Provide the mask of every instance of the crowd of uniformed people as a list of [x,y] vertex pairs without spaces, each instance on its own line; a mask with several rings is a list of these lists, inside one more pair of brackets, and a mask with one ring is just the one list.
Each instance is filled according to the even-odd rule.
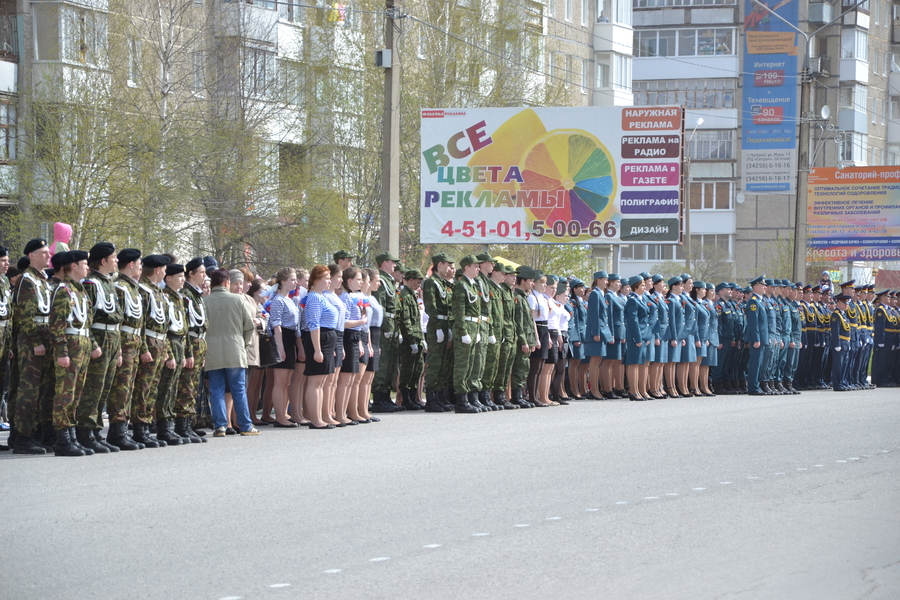
[[[456,259],[442,253],[431,256],[430,275],[400,266],[400,259],[388,251],[376,256],[377,269],[356,268],[350,251],[337,252],[331,265],[315,265],[311,270],[282,268],[267,282],[245,268],[225,271],[210,256],[179,264],[173,255],[147,255],[101,242],[89,249],[51,253],[45,240],[34,239],[13,268],[7,249],[0,247],[0,389],[6,392],[11,433],[7,447],[15,453],[74,456],[205,442],[197,414],[209,413],[214,436],[259,434],[258,426],[329,429],[379,422],[371,413],[414,411],[472,413],[563,405],[574,399],[629,399],[638,401],[724,394],[793,394],[812,389],[853,390],[900,384],[900,305],[897,293],[847,281],[835,295],[829,289],[760,276],[743,286],[695,281],[688,272],[670,278],[644,272],[628,278],[598,270],[589,281],[547,274],[526,265],[515,268],[485,252]],[[209,307],[221,320],[210,333]],[[240,303],[221,294],[240,295]]]

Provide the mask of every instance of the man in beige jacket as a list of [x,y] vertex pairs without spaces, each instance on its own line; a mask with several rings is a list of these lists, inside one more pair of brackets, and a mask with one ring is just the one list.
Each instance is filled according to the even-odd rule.
[[210,274],[211,293],[203,299],[208,317],[206,369],[209,378],[210,404],[215,430],[214,437],[225,437],[227,422],[224,399],[226,380],[234,402],[234,408],[242,436],[259,435],[258,430],[253,427],[246,398],[245,375],[247,364],[247,348],[254,332],[254,325],[244,303],[238,295],[230,293],[228,288],[229,274],[227,270],[217,269]]

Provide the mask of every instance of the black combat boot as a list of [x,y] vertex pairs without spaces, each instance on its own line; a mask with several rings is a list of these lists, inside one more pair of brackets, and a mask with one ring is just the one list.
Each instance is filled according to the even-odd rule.
[[193,420],[191,416],[186,416],[188,417],[184,417],[185,421],[185,425],[186,431],[191,439],[192,442],[197,443],[193,441],[196,437],[202,443],[207,443],[207,440],[204,438],[205,432],[202,433],[193,429]]
[[93,436],[96,442],[100,444],[106,448],[112,453],[119,452],[119,448],[108,443],[103,437],[101,431],[103,429],[99,428],[93,431]]
[[39,430],[40,440],[35,440],[49,452],[52,450],[56,440],[56,433],[51,423],[41,423]]
[[523,394],[523,390],[519,389],[513,389],[512,392],[512,398],[510,401],[511,403],[520,407],[521,408],[531,408],[535,406],[524,399]]
[[[15,430],[11,430],[11,434],[9,443],[13,454],[34,455],[43,455],[48,454],[47,450],[29,435],[25,435]],[[12,431],[16,433],[15,437],[13,440]]]
[[443,407],[444,412],[454,412],[454,395],[450,389],[445,389],[440,391],[438,395]]
[[418,411],[424,409],[415,399],[415,395],[416,391],[413,389],[404,389],[399,392],[402,398],[402,406],[405,410],[412,411]]
[[483,390],[478,393],[479,402],[490,410],[493,411],[498,411],[502,410],[502,407],[498,406],[491,400],[491,396],[490,392],[486,390]]
[[76,430],[76,441],[86,450],[90,450],[97,454],[106,454],[112,452],[107,448],[95,440],[92,429],[78,427]]
[[143,444],[147,448],[156,448],[165,447],[165,442],[154,438],[150,434],[148,425],[137,422],[133,423],[133,440],[139,444]]
[[86,456],[85,450],[78,446],[72,438],[69,428],[61,428],[56,431],[56,443],[53,447],[54,456]]
[[470,414],[477,413],[480,411],[473,406],[469,405],[467,394],[463,393],[458,393],[455,398],[455,404],[454,411],[457,413],[463,413]]
[[788,379],[784,379],[783,385],[787,391],[791,394],[795,395],[800,394],[800,391],[794,388],[792,380]]
[[174,430],[170,426],[171,422],[165,419],[157,422],[157,432],[156,436],[158,441],[162,441],[171,446],[178,446],[184,443],[181,437],[175,434]]
[[111,422],[107,441],[112,446],[124,451],[129,451],[143,449],[138,444],[127,435],[127,424],[124,422]]
[[382,392],[373,392],[373,402],[369,412],[378,413],[392,413],[401,410],[396,404],[391,401],[390,394]]
[[478,392],[472,391],[467,394],[469,404],[473,406],[481,412],[490,412],[490,409],[479,401]]
[[426,403],[424,408],[425,412],[443,412],[444,410],[443,406],[438,399],[439,394],[436,390],[426,389]]
[[82,446],[80,442],[77,437],[75,427],[68,427],[69,438],[74,446],[84,451],[85,455],[90,456],[95,454],[92,448]]
[[517,409],[520,407],[512,403],[506,398],[505,391],[501,390],[502,391],[493,391],[493,400],[495,404],[500,406],[507,410],[512,410]]
[[774,389],[778,392],[783,395],[790,394],[790,392],[785,388],[780,380],[776,380],[772,383],[774,383]]
[[175,417],[174,424],[174,432],[183,439],[187,439],[191,443],[202,443],[204,440],[198,436],[192,434],[192,432],[189,427],[189,420],[185,417]]

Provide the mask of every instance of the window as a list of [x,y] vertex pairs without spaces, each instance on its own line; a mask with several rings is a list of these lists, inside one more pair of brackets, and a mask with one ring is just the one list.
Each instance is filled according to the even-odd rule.
[[236,2],[258,6],[268,9],[274,10],[276,7],[276,0],[224,0],[225,3],[232,3]]
[[205,90],[205,72],[204,57],[202,53],[198,51],[193,51],[191,55],[192,81],[192,89],[196,92],[201,92]]
[[633,82],[634,105],[685,105],[688,109],[699,108],[735,108],[735,99],[736,79],[705,79],[703,80],[667,80],[639,81]]
[[60,54],[59,41],[60,37],[59,26],[59,7],[55,5],[36,4],[32,6],[34,22],[35,42],[35,52],[37,60],[59,60]]
[[689,198],[691,210],[733,210],[733,200],[734,181],[710,181],[708,182],[692,182],[689,186]]
[[894,166],[900,165],[900,145],[896,144],[888,145],[887,152],[887,165]]
[[839,142],[839,160],[843,162],[850,162],[858,164],[865,164],[868,144],[867,141],[867,135],[858,133],[846,133],[843,138]]
[[876,124],[877,120],[877,99],[873,98],[871,100],[871,120],[872,124]]
[[845,109],[850,109],[860,111],[866,111],[868,108],[868,88],[864,85],[856,84],[854,85],[842,86],[840,89],[840,108]]
[[728,160],[734,158],[734,140],[735,130],[697,130],[693,135],[688,150],[688,155],[691,160]]
[[629,90],[632,79],[631,71],[632,65],[632,57],[614,53],[612,56],[612,68],[613,66],[612,79],[613,87],[624,90]]
[[868,32],[857,29],[843,29],[841,36],[841,58],[854,58],[865,61],[868,59]]
[[538,0],[526,0],[525,11],[525,25],[526,29],[531,29],[543,34],[544,30],[544,4]]
[[283,76],[284,84],[283,82],[287,102],[298,106],[303,104],[304,93],[306,85],[306,79],[302,63],[283,59],[280,62],[280,72]]
[[4,162],[15,161],[17,156],[16,139],[16,126],[17,106],[13,104],[0,103],[0,162]]
[[597,89],[602,89],[610,87],[610,82],[609,78],[610,74],[610,68],[608,64],[601,63],[597,62],[597,76],[596,85]]
[[281,0],[278,2],[279,12],[279,17],[281,20],[293,23],[301,23],[301,13],[300,0]]
[[63,17],[62,22],[63,58],[68,61],[98,66],[105,65],[106,45],[106,15],[92,11],[67,6],[63,6],[60,10]]
[[[694,260],[710,260],[723,259],[727,262],[733,262],[732,248],[734,235],[720,234],[691,235],[691,248]],[[684,252],[685,246],[675,246],[676,260],[684,260]]]
[[673,260],[674,254],[673,249],[673,245],[667,244],[662,244],[658,245],[652,244],[631,244],[626,246],[621,246],[620,260],[627,261],[650,261],[661,262],[669,260]]
[[570,56],[569,59],[569,68],[570,78],[576,87],[580,87],[582,92],[586,91],[584,87],[585,84],[582,67],[584,61],[578,57]]
[[141,72],[141,40],[135,38],[129,37],[127,41],[129,57],[128,58],[128,84],[132,86],[138,86],[141,80],[140,74]]
[[665,56],[694,56],[735,55],[735,28],[703,28],[701,29],[663,29],[634,31],[634,52],[636,57]]
[[565,21],[573,21],[573,0],[565,0]]
[[890,111],[890,120],[896,120],[900,119],[900,96],[891,96],[889,101]]
[[262,97],[270,95],[275,81],[275,52],[254,48],[243,48],[243,55],[244,95],[255,97]]
[[543,64],[543,52],[544,36],[529,31],[525,31],[522,36],[522,62],[530,69],[536,71],[540,71]]
[[590,0],[582,0],[581,9],[581,22],[582,26],[587,26],[589,19],[589,4]]
[[699,6],[722,5],[734,5],[737,0],[633,0],[633,8],[648,8],[674,6]]
[[588,60],[582,60],[581,63],[581,75],[583,84],[582,91],[583,94],[587,94],[589,85]]

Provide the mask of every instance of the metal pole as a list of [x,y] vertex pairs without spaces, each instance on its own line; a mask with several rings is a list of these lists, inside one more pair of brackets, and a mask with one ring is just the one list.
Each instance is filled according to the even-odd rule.
[[801,73],[800,117],[800,124],[798,144],[798,177],[795,212],[795,226],[793,252],[793,267],[792,274],[794,282],[806,280],[807,238],[808,173],[809,169],[810,124],[808,120],[811,104],[811,90],[812,80],[810,70],[808,66],[808,54],[807,52],[804,67]]
[[399,111],[400,99],[400,72],[399,57],[394,50],[395,21],[397,14],[393,0],[386,0],[385,25],[385,49],[390,51],[391,59],[390,67],[385,69],[382,157],[382,165],[381,198],[382,202],[380,240],[380,250],[390,252],[399,255],[399,161],[400,115]]

